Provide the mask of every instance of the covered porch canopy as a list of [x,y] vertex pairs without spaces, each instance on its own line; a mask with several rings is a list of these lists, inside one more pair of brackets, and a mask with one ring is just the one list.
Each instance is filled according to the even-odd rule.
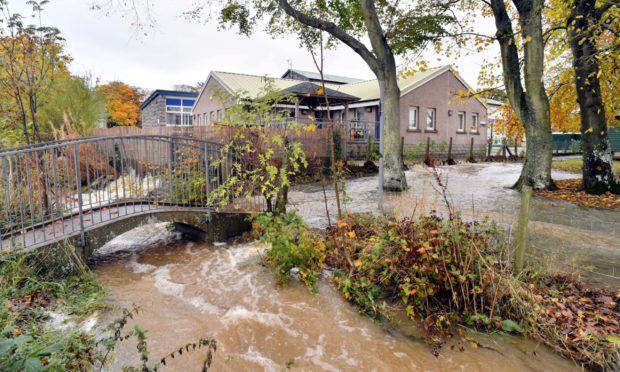
[[328,87],[323,88],[321,85],[311,82],[303,82],[287,88],[280,91],[283,94],[295,96],[295,116],[297,119],[300,115],[300,106],[304,106],[310,108],[318,108],[326,106],[326,97],[330,105],[339,106],[341,105],[348,109],[348,104],[359,100],[359,98],[339,91]]

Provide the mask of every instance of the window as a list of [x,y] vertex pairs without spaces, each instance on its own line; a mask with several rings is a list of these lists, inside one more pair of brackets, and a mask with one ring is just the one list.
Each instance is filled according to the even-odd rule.
[[217,110],[217,119],[218,121],[222,121],[222,110]]
[[195,100],[190,100],[171,98],[166,98],[166,124],[171,125],[192,125],[192,108],[194,104]]
[[473,113],[472,116],[471,131],[473,132],[477,132],[478,130],[478,113]]
[[411,130],[417,130],[418,128],[418,108],[416,107],[410,107],[409,110],[409,123],[408,128]]
[[459,112],[458,115],[458,132],[464,132],[466,123],[465,124],[466,118],[466,113],[464,112]]
[[361,122],[363,119],[364,114],[363,109],[364,108],[359,108],[355,110],[355,121]]
[[431,131],[435,131],[436,129],[436,111],[434,108],[431,108],[427,109],[427,130]]
[[210,123],[213,124],[214,124],[215,120],[215,115],[214,111],[210,111]]

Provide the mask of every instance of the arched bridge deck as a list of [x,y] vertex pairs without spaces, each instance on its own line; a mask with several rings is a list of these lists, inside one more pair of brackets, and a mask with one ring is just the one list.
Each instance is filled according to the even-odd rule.
[[[4,252],[27,248],[33,249],[67,240],[86,248],[86,255],[102,242],[102,237],[110,238],[138,225],[150,221],[170,221],[195,232],[207,234],[206,227],[210,222],[228,220],[262,208],[257,199],[237,203],[236,209],[215,214],[213,206],[219,203],[212,198],[212,191],[221,186],[233,172],[233,164],[238,160],[220,144],[200,139],[168,136],[130,136],[126,137],[97,137],[44,143],[16,149],[0,150],[0,251]],[[219,227],[225,234],[216,238],[226,238],[227,224]]]

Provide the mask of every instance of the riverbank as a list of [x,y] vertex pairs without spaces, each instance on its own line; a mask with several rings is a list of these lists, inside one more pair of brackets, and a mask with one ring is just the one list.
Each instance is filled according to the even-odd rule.
[[314,293],[317,276],[326,268],[333,271],[333,281],[345,299],[357,306],[361,312],[375,319],[390,321],[393,313],[405,313],[410,320],[420,324],[420,333],[438,352],[449,337],[462,336],[456,331],[460,325],[491,332],[522,333],[549,346],[582,368],[597,370],[616,370],[620,365],[620,306],[620,292],[587,286],[572,274],[555,270],[541,261],[529,259],[523,271],[513,272],[509,245],[497,225],[486,221],[465,222],[454,213],[444,219],[434,215],[422,216],[417,219],[399,219],[361,215],[345,215],[324,237],[309,230],[294,213],[282,216],[261,216],[255,221],[253,233],[270,246],[265,253],[265,261],[271,267],[280,283],[287,283],[292,272]]
[[[151,353],[158,354],[166,351],[173,340],[183,341],[207,333],[218,341],[218,349],[213,358],[213,369],[226,371],[241,370],[279,371],[287,368],[305,370],[417,370],[520,371],[527,370],[568,371],[577,369],[571,362],[560,357],[544,346],[518,336],[490,335],[464,330],[463,336],[448,340],[438,354],[434,355],[432,346],[422,340],[417,327],[407,328],[410,321],[396,328],[388,322],[374,321],[363,315],[342,297],[339,291],[324,274],[316,280],[317,294],[311,294],[303,284],[295,280],[284,286],[278,285],[272,272],[262,264],[266,246],[255,242],[212,245],[180,241],[128,252],[123,256],[113,251],[125,251],[128,245],[134,247],[141,240],[139,232],[133,239],[126,237],[120,242],[111,242],[107,249],[109,254],[93,264],[94,271],[117,306],[126,307],[134,303],[142,306],[142,310],[129,324],[140,324],[149,332]],[[199,354],[190,354],[170,362],[169,368],[175,370],[194,370],[201,362]],[[116,353],[116,366],[135,363],[138,357],[133,351],[134,343],[128,343]]]
[[102,355],[96,344],[93,332],[99,320],[100,312],[106,309],[107,305],[103,300],[105,290],[81,263],[73,259],[76,255],[70,252],[71,247],[66,246],[60,251],[50,255],[16,254],[0,256],[0,328],[0,370],[22,371],[38,371],[47,368],[53,370],[89,370],[101,360]]

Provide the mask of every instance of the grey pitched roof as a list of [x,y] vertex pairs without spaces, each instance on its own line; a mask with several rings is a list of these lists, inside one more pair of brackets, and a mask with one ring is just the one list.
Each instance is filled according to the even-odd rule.
[[[361,79],[329,74],[323,74],[323,79],[325,82],[329,82],[345,84],[354,83],[364,81]],[[289,69],[282,75],[282,79],[290,73],[292,73],[304,77],[310,80],[320,81],[321,77],[320,73],[316,72],[300,70],[293,69]]]
[[322,90],[322,86],[318,84],[309,81],[307,82],[302,82],[295,85],[282,90],[281,93],[286,94],[293,94],[299,96],[323,98],[326,94],[330,100],[337,100],[341,102],[347,102],[356,101],[360,98],[331,88],[326,86],[324,93]]

